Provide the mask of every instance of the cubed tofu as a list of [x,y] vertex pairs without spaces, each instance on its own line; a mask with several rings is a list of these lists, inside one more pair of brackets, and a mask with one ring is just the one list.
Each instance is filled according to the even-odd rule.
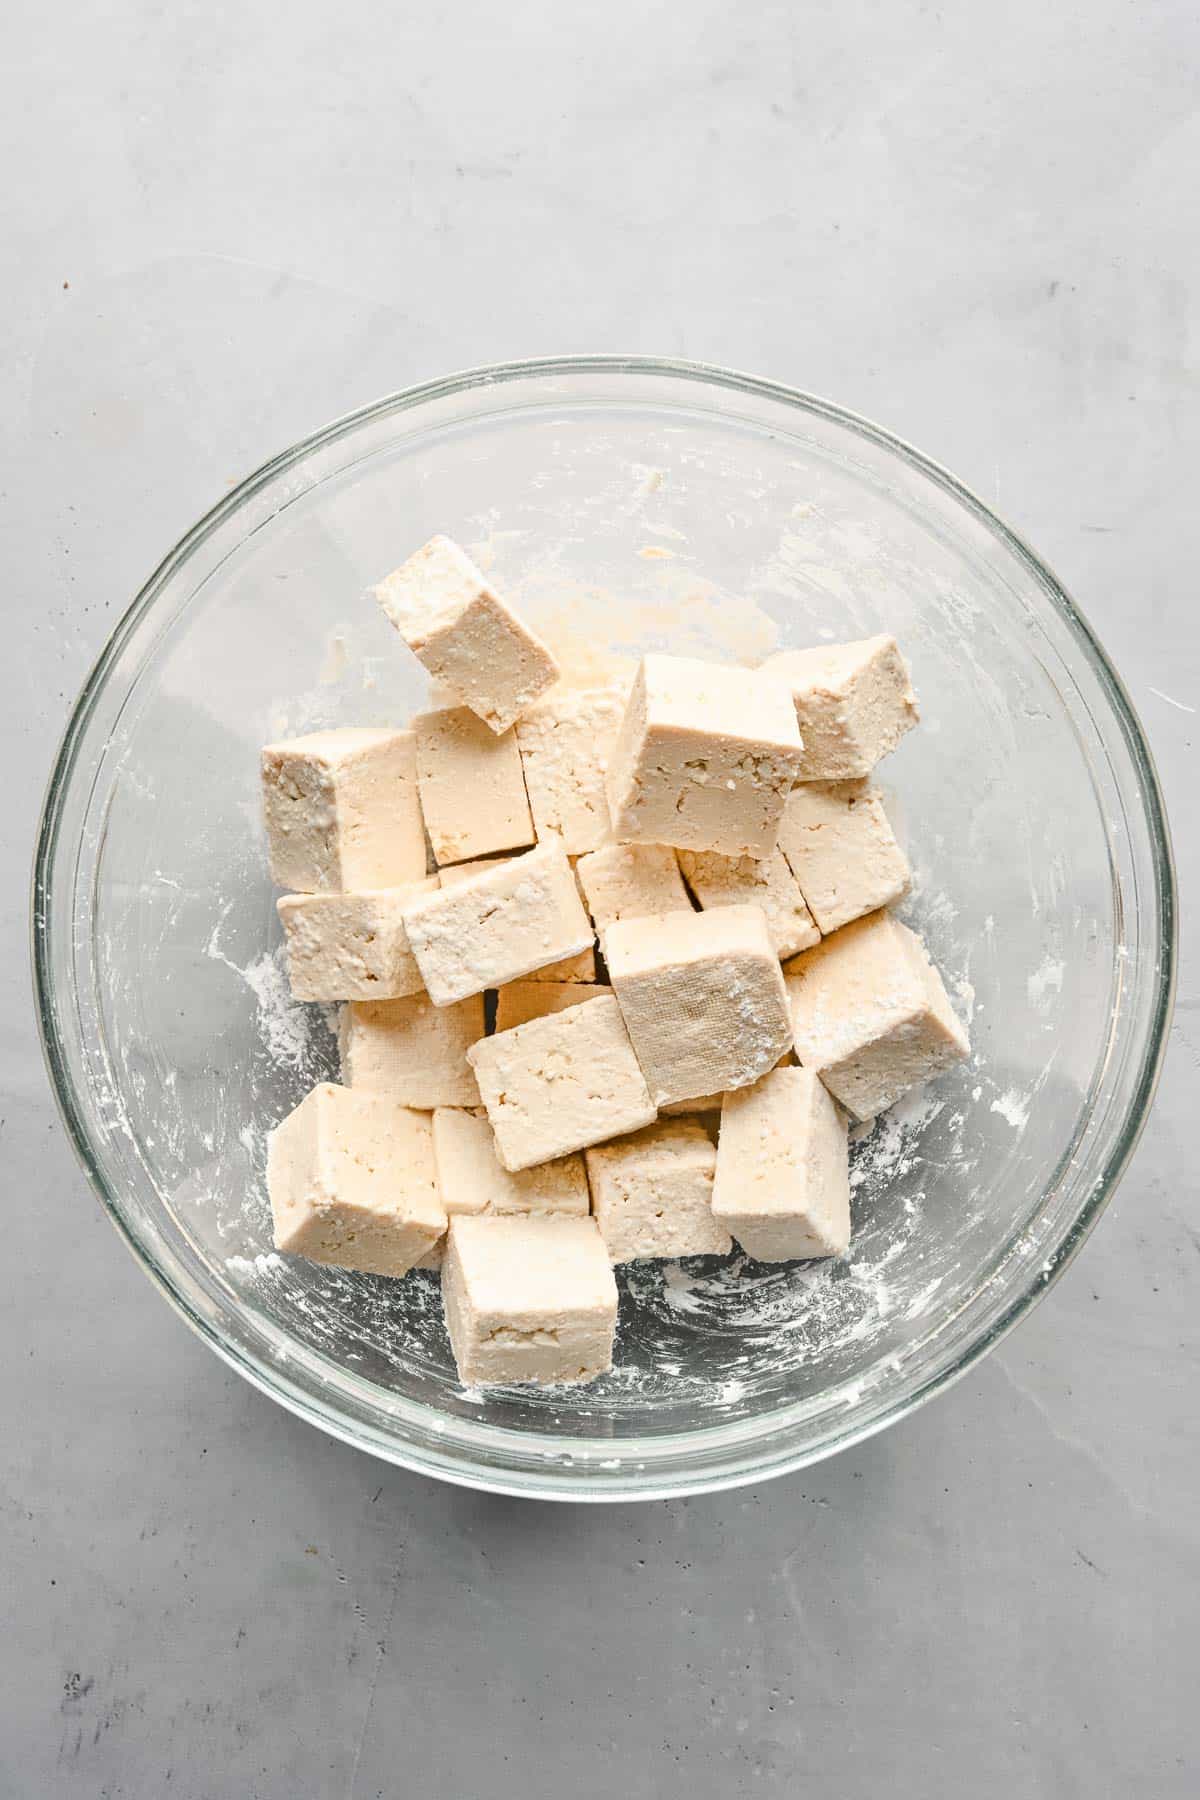
[[751,1257],[767,1262],[842,1255],[850,1243],[850,1207],[847,1130],[843,1115],[815,1072],[803,1067],[785,1067],[769,1073],[751,1087],[727,1095],[722,1111],[713,1200],[714,1216]]
[[651,1123],[657,1114],[613,995],[603,994],[584,1003],[489,1037],[474,1045],[469,1055],[496,1139],[497,1153],[505,1168],[518,1170],[553,1159]]
[[825,1085],[855,1119],[870,1119],[893,1104],[905,1091],[930,1079],[969,1055],[969,1041],[919,938],[888,913],[880,910],[845,926],[789,963],[786,971],[796,1053],[801,1064],[819,1074]]
[[496,1155],[493,1131],[486,1117],[461,1109],[437,1109],[433,1116],[434,1150],[442,1201],[447,1214],[572,1214],[586,1216],[589,1212],[589,1188],[583,1157],[578,1153],[515,1172],[505,1169]]
[[438,534],[373,590],[384,612],[433,678],[448,687],[497,734],[510,728],[520,714],[558,679],[559,669],[548,647],[499,595],[463,550],[450,539]]
[[466,706],[420,714],[412,721],[417,741],[416,764],[422,811],[436,862],[443,865],[529,847],[536,839],[515,731],[496,734]]
[[604,842],[611,826],[605,788],[605,774],[624,710],[621,690],[608,686],[597,690],[558,689],[525,711],[515,727],[531,809],[539,838],[557,834],[569,856],[583,855]]
[[276,1249],[325,1264],[390,1276],[401,1276],[430,1251],[446,1228],[446,1215],[438,1194],[430,1119],[379,1094],[360,1094],[332,1084],[320,1084],[270,1133],[267,1171]]
[[310,1003],[356,999],[392,999],[423,992],[424,984],[408,944],[404,910],[409,899],[438,885],[433,879],[393,888],[346,894],[290,894],[277,900],[277,911],[286,934],[289,981],[294,998]]
[[592,1195],[592,1211],[614,1264],[644,1259],[726,1254],[732,1247],[729,1232],[715,1220],[711,1206],[717,1154],[705,1130],[693,1120],[678,1119],[659,1122],[619,1140],[588,1149],[585,1154]]
[[796,879],[779,848],[760,860],[747,856],[731,857],[715,852],[679,850],[678,856],[681,872],[702,910],[741,904],[757,905],[763,912],[777,957],[787,958],[818,942],[820,933]]
[[785,682],[791,691],[804,747],[799,777],[802,781],[856,778],[868,775],[880,759],[891,752],[920,718],[908,665],[892,636],[882,635],[859,641],[777,653],[763,662],[761,675]]
[[459,1216],[451,1220],[442,1282],[446,1323],[461,1383],[466,1386],[521,1383],[555,1384],[588,1382],[611,1368],[618,1301],[616,1285],[601,1234],[591,1218]]
[[444,1005],[523,976],[540,967],[592,948],[593,937],[568,860],[557,840],[549,840],[523,856],[499,862],[448,888],[418,897],[407,910],[409,942],[428,991],[435,1004]]
[[[434,1148],[441,1200],[448,1214],[546,1214],[588,1216],[590,1197],[583,1157],[579,1153],[514,1173],[503,1168],[497,1157],[492,1129],[485,1116],[460,1108],[438,1108],[433,1115]],[[443,1265],[445,1242],[443,1238],[417,1267],[436,1269]]]
[[774,846],[786,796],[801,770],[802,747],[794,709],[785,684],[762,677],[759,672],[661,655],[649,655],[640,666],[608,768],[607,789],[615,838],[764,857]]
[[697,1096],[688,1100],[664,1103],[659,1109],[660,1115],[667,1117],[704,1115],[714,1113],[719,1115],[723,1101],[723,1095],[719,1093]]
[[[531,982],[551,984],[569,984],[591,983],[595,981],[596,969],[594,947],[589,947],[576,955],[535,969],[522,979]],[[444,888],[451,887],[476,874],[496,867],[499,861],[512,859],[495,859],[490,861],[475,861],[444,868],[439,871],[440,885]]]
[[908,862],[895,837],[879,793],[864,780],[800,783],[789,796],[780,828],[779,846],[801,889],[821,933],[827,935],[866,913],[891,905],[907,892],[911,878]]
[[416,778],[414,733],[387,729],[345,728],[319,732],[265,746],[262,752],[262,792],[271,875],[278,886],[302,892],[327,892],[388,888],[424,878],[426,871],[425,839]]
[[416,1262],[411,1266],[414,1271],[440,1272],[444,1263],[446,1240],[446,1234],[444,1231],[433,1246]]
[[675,850],[666,844],[610,844],[580,857],[575,870],[597,932],[601,932],[621,918],[693,910],[680,871]]
[[339,1043],[343,1081],[353,1089],[381,1092],[408,1106],[429,1109],[439,1106],[471,1106],[481,1104],[478,1087],[467,1057],[468,1048],[485,1034],[484,997],[478,994],[450,1007],[436,1007],[425,994],[390,1001],[354,1002],[342,1007],[339,1016]]
[[441,888],[450,888],[456,886],[478,874],[493,871],[503,863],[510,861],[510,856],[472,860],[439,868],[436,879]]
[[590,947],[573,956],[533,969],[524,979],[531,983],[549,985],[561,984],[576,985],[593,984],[596,979],[597,970],[594,947]]
[[611,988],[602,984],[566,981],[557,983],[523,980],[504,985],[498,990],[495,1028],[497,1032],[507,1031],[534,1019],[581,1004],[602,995],[611,995]]
[[681,913],[619,920],[604,935],[603,946],[612,985],[632,1043],[656,1106],[749,1085],[772,1067],[790,1047],[791,1029],[782,973],[761,908],[737,905],[699,913]]

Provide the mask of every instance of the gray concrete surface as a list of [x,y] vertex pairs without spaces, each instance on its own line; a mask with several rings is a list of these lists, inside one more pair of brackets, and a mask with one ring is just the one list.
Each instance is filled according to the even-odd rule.
[[1195,884],[1200,532],[1194,173],[1200,162],[1197,12],[1188,4],[794,4],[386,6],[115,4],[62,10],[19,0],[6,16],[2,146],[0,544],[4,589],[0,1141],[5,1179],[0,1318],[0,1790],[5,1796],[294,1800],[301,1796],[791,1796],[1185,1796],[1196,1792],[1200,1249],[1195,1123],[1200,1042],[1195,962],[1185,962],[1175,1041],[1156,1111],[1123,1189],[1084,1255],[1022,1329],[946,1397],[858,1452],[758,1491],[609,1511],[539,1507],[443,1489],[350,1452],[291,1419],[224,1370],[140,1278],[71,1160],[43,1075],[27,998],[25,882],[41,785],[69,704],[107,630],[156,559],[229,482],[327,416],[444,369],[526,353],[622,347],[725,361],[829,394],[906,434],[972,482],[1039,545],[1090,613],[1140,707],[1165,775],[1185,893]]

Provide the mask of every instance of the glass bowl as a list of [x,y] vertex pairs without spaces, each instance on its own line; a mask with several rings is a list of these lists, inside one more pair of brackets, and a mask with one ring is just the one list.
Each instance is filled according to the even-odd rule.
[[[1151,757],[1123,687],[1075,606],[1034,554],[951,476],[889,434],[821,400],[716,368],[599,356],[482,369],[395,395],[328,427],[246,479],[171,552],[115,630],[75,707],[51,780],[37,847],[34,906],[35,981],[46,1053],[63,1115],[91,1181],[145,1269],[217,1354],[280,1403],[361,1449],[442,1478],[511,1493],[587,1500],[687,1493],[761,1479],[828,1455],[895,1421],[961,1373],[1028,1309],[1080,1244],[1121,1174],[1150,1106],[1171,1007],[1174,899],[1168,833]],[[853,1147],[855,1238],[845,1262],[768,1268],[745,1260],[637,1265],[623,1279],[616,1369],[587,1389],[464,1391],[456,1385],[434,1277],[354,1278],[274,1255],[263,1179],[266,1130],[336,1065],[325,1014],[289,1003],[259,821],[258,750],[264,740],[330,723],[398,723],[428,700],[425,678],[363,590],[437,529],[468,543],[586,679],[611,656],[656,647],[754,662],[774,648],[894,631],[912,660],[925,720],[881,770],[917,874],[908,914],[923,933],[972,1032],[973,1060],[899,1108]]]

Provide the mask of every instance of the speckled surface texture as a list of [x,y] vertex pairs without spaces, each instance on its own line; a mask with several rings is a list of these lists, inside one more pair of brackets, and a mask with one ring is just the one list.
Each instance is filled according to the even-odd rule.
[[1181,4],[983,7],[628,6],[417,9],[241,6],[218,15],[120,1],[70,15],[20,4],[9,23],[0,136],[5,162],[0,519],[4,604],[0,1131],[6,1181],[0,1393],[0,1794],[91,1800],[499,1795],[789,1795],[1184,1796],[1196,1792],[1200,1243],[1194,1113],[1200,1048],[1195,967],[1185,956],[1175,1039],[1154,1117],[1121,1191],[1083,1255],[1021,1330],[948,1394],[884,1437],[805,1474],[723,1497],[609,1510],[553,1508],[453,1491],[369,1461],[293,1420],[220,1366],[139,1276],[74,1165],[48,1093],[30,1015],[24,890],[40,790],[70,702],[106,632],[157,559],[228,484],[330,415],[443,370],[530,353],[617,348],[725,361],[831,396],[909,437],[972,484],[1040,548],[1091,617],[1141,710],[1166,783],[1186,904],[1195,874],[1197,465],[1196,246],[1186,170],[1200,154],[1195,10]]

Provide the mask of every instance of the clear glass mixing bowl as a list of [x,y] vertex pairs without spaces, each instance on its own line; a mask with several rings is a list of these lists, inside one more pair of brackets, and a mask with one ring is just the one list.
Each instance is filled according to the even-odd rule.
[[[338,1437],[416,1470],[512,1493],[591,1500],[677,1494],[753,1480],[818,1459],[894,1421],[970,1366],[1045,1290],[1093,1224],[1127,1161],[1152,1097],[1170,1011],[1174,936],[1172,868],[1162,802],[1148,750],[1122,686],[1071,600],[1028,548],[948,474],[885,432],[818,399],[716,369],[625,358],[582,358],[480,370],[384,399],[289,450],[226,497],[167,558],[118,626],[77,703],[50,784],[38,846],[33,909],[37,997],[49,1065],[67,1126],[100,1197],[146,1270],[217,1353],[272,1397]],[[456,1384],[433,1277],[355,1278],[273,1256],[263,1177],[265,1132],[335,1060],[322,1014],[288,1004],[258,817],[258,748],[265,739],[327,723],[397,723],[427,700],[424,677],[363,590],[436,529],[471,544],[545,631],[581,659],[653,646],[753,660],[776,647],[894,630],[912,659],[926,722],[883,768],[918,877],[910,910],[971,1027],[974,1059],[854,1145],[855,1246],[840,1265],[641,1265],[623,1279],[617,1369],[587,1389],[464,1393]]]

